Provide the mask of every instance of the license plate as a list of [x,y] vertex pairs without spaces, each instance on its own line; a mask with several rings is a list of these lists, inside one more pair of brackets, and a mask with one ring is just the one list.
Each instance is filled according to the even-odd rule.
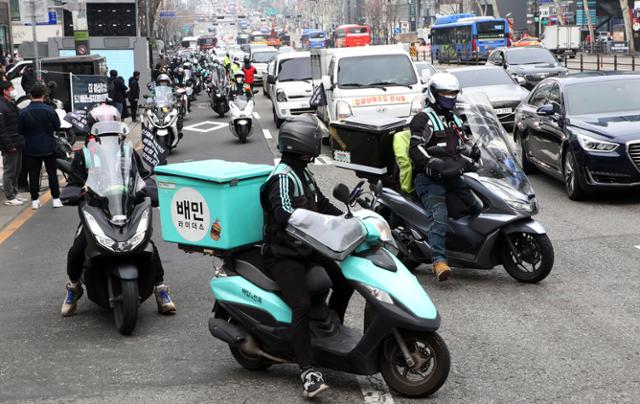
[[338,162],[347,163],[351,163],[350,154],[351,153],[347,151],[343,151],[335,150],[334,153],[334,160]]
[[304,103],[299,103],[297,108],[302,109],[309,108],[309,103],[307,102],[302,102]]
[[495,109],[496,114],[499,115],[509,114],[513,112],[513,109],[511,108],[499,108]]

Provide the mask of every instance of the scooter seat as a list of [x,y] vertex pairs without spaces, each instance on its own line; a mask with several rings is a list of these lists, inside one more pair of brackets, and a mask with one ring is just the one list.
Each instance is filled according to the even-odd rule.
[[[280,289],[276,282],[268,274],[266,265],[259,250],[252,250],[252,251],[244,253],[234,261],[234,270],[236,273],[262,289],[269,291],[278,292]],[[309,292],[320,292],[331,288],[332,283],[324,268],[318,265],[313,265],[307,271],[306,278],[306,282]]]

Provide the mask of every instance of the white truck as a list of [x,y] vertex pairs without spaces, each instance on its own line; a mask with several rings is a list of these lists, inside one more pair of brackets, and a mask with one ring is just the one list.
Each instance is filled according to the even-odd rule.
[[312,94],[312,90],[310,56],[310,52],[292,52],[277,55],[273,66],[273,74],[269,74],[267,78],[269,93],[273,106],[272,110],[273,114],[273,118],[277,128],[279,128],[286,118],[295,115],[315,112],[315,108],[310,106],[310,99]]
[[580,48],[581,38],[581,29],[579,26],[557,25],[547,26],[541,38],[542,45],[555,54],[566,54],[571,57],[575,57],[575,55]]
[[350,116],[370,116],[390,118],[406,118],[416,114],[424,108],[424,97],[422,91],[422,82],[428,79],[419,77],[417,71],[408,54],[400,45],[383,45],[334,49],[324,49],[314,52],[312,66],[317,65],[321,74],[321,79],[317,80],[317,69],[314,73],[315,85],[322,81],[325,91],[327,105],[318,107],[317,115],[327,123],[343,120]]

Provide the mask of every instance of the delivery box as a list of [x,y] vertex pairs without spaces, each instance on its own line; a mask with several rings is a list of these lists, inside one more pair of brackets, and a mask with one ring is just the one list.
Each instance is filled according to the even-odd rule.
[[206,160],[160,166],[155,168],[158,186],[162,235],[164,240],[186,246],[216,250],[230,250],[253,244],[262,240],[263,220],[263,212],[260,202],[259,190],[274,168],[270,166],[218,160]]

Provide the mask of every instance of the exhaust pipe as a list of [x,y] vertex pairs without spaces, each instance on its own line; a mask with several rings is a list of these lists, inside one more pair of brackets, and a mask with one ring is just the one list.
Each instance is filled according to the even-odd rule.
[[245,353],[264,357],[278,363],[288,363],[288,360],[273,356],[263,351],[252,336],[242,328],[221,319],[214,318],[210,318],[208,323],[211,334],[215,337],[231,345],[239,348],[245,352]]

